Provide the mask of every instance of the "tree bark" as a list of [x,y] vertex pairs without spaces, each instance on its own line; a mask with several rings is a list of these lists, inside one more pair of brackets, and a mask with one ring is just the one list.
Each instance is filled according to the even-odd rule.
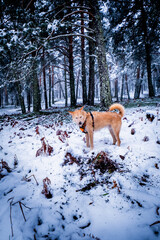
[[117,103],[119,101],[118,94],[118,76],[115,80],[115,96]]
[[80,68],[77,74],[76,83],[76,104],[77,102],[78,96],[79,84],[80,72]]
[[54,67],[52,65],[52,104],[54,104]]
[[65,84],[65,107],[69,106],[68,105],[68,98],[67,85],[67,75],[66,62],[66,57],[64,54],[64,70]]
[[[81,66],[82,82],[82,91],[83,101],[83,105],[87,103],[87,93],[86,78],[86,71],[85,67],[86,63],[85,58],[85,41],[84,37],[81,37]],[[81,34],[85,35],[84,34],[84,14],[85,13],[81,12]],[[82,4],[83,6],[83,1]]]
[[28,112],[30,112],[31,100],[31,93],[29,88],[27,88],[27,104]]
[[[93,106],[94,105],[95,89],[95,68],[94,70],[95,64],[95,55],[94,57],[95,51],[95,43],[93,41],[89,41],[89,83],[88,100],[88,104]],[[89,28],[94,29],[93,24],[93,19],[91,15],[89,15]],[[89,34],[92,38],[94,34],[92,33]]]
[[0,88],[0,107],[3,107],[3,88]]
[[33,73],[33,111],[35,112],[39,112],[41,109],[41,103],[40,92],[38,79],[37,74],[37,66],[36,59],[33,59],[33,67],[32,65]]
[[[71,106],[76,106],[75,91],[75,82],[74,73],[73,58],[73,36],[69,36],[69,69],[70,85],[70,92],[71,102]],[[71,32],[72,32],[71,27],[69,27],[70,31]]]
[[138,66],[137,69],[137,74],[135,86],[134,99],[139,99],[140,95],[140,94],[142,83],[143,78],[140,76],[140,66]]
[[49,107],[51,107],[51,66],[49,66]]
[[151,45],[149,40],[147,27],[146,14],[143,4],[143,0],[141,2],[140,0],[141,6],[142,22],[143,35],[144,39],[145,49],[146,55],[147,71],[148,81],[149,97],[154,97],[155,95],[153,86],[152,82],[151,65]]
[[46,77],[45,62],[45,51],[43,47],[42,65],[43,71],[43,78],[44,92],[45,107],[45,109],[48,109],[48,105],[47,94],[46,81]]
[[24,97],[22,95],[22,90],[20,81],[18,81],[14,84],[16,84],[16,87],[17,91],[20,104],[22,113],[23,114],[27,113],[26,112],[25,104],[24,101]]
[[8,91],[6,86],[5,89],[5,105],[8,105]]
[[124,74],[122,75],[122,79],[121,92],[121,102],[123,100],[124,86]]
[[126,72],[125,76],[126,90],[127,90],[128,100],[130,100],[129,88],[128,83],[128,77]]
[[112,101],[111,92],[110,81],[109,77],[108,68],[106,57],[106,52],[104,39],[103,32],[102,24],[100,16],[98,0],[90,0],[90,3],[92,7],[93,13],[95,17],[94,25],[96,42],[97,50],[98,63],[99,69],[100,87],[100,100],[101,108],[107,108],[111,105]]

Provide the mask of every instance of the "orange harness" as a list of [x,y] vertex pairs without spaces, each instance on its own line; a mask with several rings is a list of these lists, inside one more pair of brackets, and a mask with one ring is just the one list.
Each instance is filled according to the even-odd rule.
[[[86,123],[87,117],[84,123],[83,124],[81,128],[80,126],[80,130],[84,133],[87,134],[88,133],[85,129],[86,127]],[[94,131],[94,118],[92,113],[90,111],[90,115],[92,118],[92,125]]]

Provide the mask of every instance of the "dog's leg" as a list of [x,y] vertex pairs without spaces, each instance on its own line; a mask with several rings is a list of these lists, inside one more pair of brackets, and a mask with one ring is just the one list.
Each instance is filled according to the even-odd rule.
[[90,148],[92,150],[94,146],[93,145],[93,130],[91,130],[88,132],[89,136]]
[[114,129],[114,133],[117,141],[117,145],[120,146],[121,142],[119,136],[120,131],[120,127],[118,127]]
[[115,136],[114,132],[111,126],[109,126],[109,130],[111,135],[113,139],[113,145],[115,145],[117,141],[116,137]]
[[88,148],[89,146],[89,135],[90,134],[86,133],[86,144]]

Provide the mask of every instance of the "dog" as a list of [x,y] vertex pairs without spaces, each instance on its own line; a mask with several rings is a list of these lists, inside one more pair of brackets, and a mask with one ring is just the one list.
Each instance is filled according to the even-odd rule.
[[[95,111],[91,112],[87,112],[83,110],[84,106],[79,109],[77,109],[74,111],[68,111],[72,116],[72,120],[77,124],[82,132],[86,134],[86,145],[92,150],[94,146],[93,145],[93,137],[94,131],[100,130],[101,129],[107,126],[113,139],[113,145],[115,145],[117,141],[117,145],[120,146],[121,142],[119,136],[120,131],[122,123],[122,118],[124,115],[125,110],[123,106],[120,104],[116,103],[111,105],[108,112],[99,112]],[[110,111],[117,110],[119,111],[119,113]]]

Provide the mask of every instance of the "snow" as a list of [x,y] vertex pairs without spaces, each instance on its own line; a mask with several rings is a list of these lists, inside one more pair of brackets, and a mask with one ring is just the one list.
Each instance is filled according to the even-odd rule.
[[21,108],[20,107],[14,108],[16,107],[10,105],[6,108],[0,108],[0,116],[4,115],[19,114],[21,113]]
[[[120,137],[122,143],[120,147],[112,145],[112,140],[108,130],[104,129],[94,134],[94,151],[90,152],[85,146],[84,135],[71,121],[69,114],[53,114],[46,116],[40,116],[32,120],[26,119],[19,120],[6,116],[0,124],[0,161],[6,161],[12,171],[9,172],[0,165],[0,233],[3,240],[11,239],[15,240],[44,239],[76,240],[80,239],[91,240],[91,239],[112,240],[141,240],[145,239],[150,240],[158,239],[160,235],[160,224],[150,225],[155,222],[160,220],[160,180],[159,176],[160,172],[160,146],[158,142],[160,139],[160,126],[159,107],[148,106],[127,109],[123,121]],[[102,174],[97,170],[94,176],[90,170],[88,160],[92,160],[101,151],[106,152],[111,159],[118,164],[121,170],[110,173],[106,172]],[[41,138],[45,137],[46,143],[53,147],[53,153],[50,155],[43,154],[36,157],[36,152],[42,146]],[[47,177],[51,180],[50,190],[53,195],[52,198],[47,199],[42,193],[43,187],[43,180]],[[65,156],[67,152],[71,153],[76,159],[80,158],[81,162],[80,166],[75,163],[71,164],[64,164]],[[101,182],[87,191],[80,190],[88,184],[95,181],[95,178]],[[149,121],[146,117],[147,112],[154,112],[155,117],[153,121]],[[80,180],[80,169],[88,173]],[[18,160],[18,165],[14,166],[15,154]],[[22,203],[23,215],[18,202]],[[37,185],[35,179],[31,176],[34,175],[39,185]],[[135,134],[130,133],[134,127]],[[64,136],[65,130],[68,134],[68,137]],[[12,237],[11,220],[13,229],[13,235]],[[114,182],[118,184],[114,188]],[[38,125],[38,135],[36,130]],[[24,180],[28,177],[29,181]]]

